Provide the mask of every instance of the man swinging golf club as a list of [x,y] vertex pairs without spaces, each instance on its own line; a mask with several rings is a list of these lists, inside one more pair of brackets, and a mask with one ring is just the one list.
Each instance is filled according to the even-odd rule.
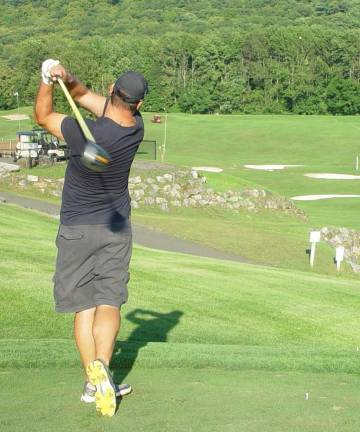
[[[129,278],[128,270],[132,248],[130,216],[130,199],[128,189],[128,175],[136,152],[144,134],[144,125],[139,111],[148,88],[145,78],[137,72],[128,72],[120,76],[110,89],[110,96],[106,98],[91,91],[55,60],[49,59],[42,64],[42,79],[36,99],[34,112],[37,123],[59,138],[65,140],[70,149],[70,157],[65,176],[59,228],[56,243],[58,250],[54,280],[54,295],[57,312],[75,312],[74,331],[76,343],[87,376],[81,400],[85,402],[96,402],[96,409],[104,415],[113,416],[116,408],[116,396],[122,396],[131,392],[131,386],[114,384],[109,368],[115,342],[120,326],[120,308],[128,299],[127,285]],[[89,142],[89,135],[84,128],[81,121],[53,111],[53,84],[60,77],[68,92],[77,103],[97,117],[96,121],[87,119],[85,123],[96,143]]]

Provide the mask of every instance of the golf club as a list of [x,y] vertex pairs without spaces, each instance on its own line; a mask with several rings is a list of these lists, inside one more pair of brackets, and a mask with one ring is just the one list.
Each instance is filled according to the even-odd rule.
[[96,143],[94,138],[91,132],[83,118],[80,112],[63,81],[60,77],[57,77],[57,80],[65,95],[70,105],[82,131],[87,141],[84,152],[81,159],[82,163],[89,169],[93,171],[100,172],[104,171],[109,165],[111,159],[108,153],[100,146]]

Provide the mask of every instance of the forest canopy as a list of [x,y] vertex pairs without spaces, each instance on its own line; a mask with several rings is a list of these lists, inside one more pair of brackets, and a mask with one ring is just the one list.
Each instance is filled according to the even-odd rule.
[[127,70],[137,70],[143,73],[149,81],[150,89],[145,108],[154,111],[178,111],[196,113],[245,113],[356,114],[360,113],[360,0],[329,1],[261,0],[152,0],[55,0],[51,1],[0,0],[0,109],[14,108],[16,104],[14,93],[18,91],[21,105],[32,104],[39,81],[39,70],[42,61],[48,57],[57,58],[91,88],[104,94],[119,74]]

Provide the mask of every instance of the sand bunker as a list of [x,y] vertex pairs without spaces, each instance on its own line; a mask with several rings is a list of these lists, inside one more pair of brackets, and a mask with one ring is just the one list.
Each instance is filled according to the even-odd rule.
[[219,173],[223,172],[223,169],[216,167],[204,166],[200,166],[202,167],[192,167],[192,170],[199,171],[211,172],[215,173]]
[[337,174],[335,174],[337,173],[306,173],[308,174],[304,174],[304,176],[312,178],[321,179],[342,180],[360,180],[360,175]]
[[28,115],[22,114],[12,114],[14,115],[10,115],[2,116],[2,118],[4,118],[8,120],[15,121],[22,120],[26,120],[30,118]]
[[325,199],[342,198],[360,198],[360,195],[351,195],[331,194],[327,194],[325,195],[312,195],[296,196],[291,198],[292,200],[297,201],[312,201]]
[[286,168],[295,167],[299,167],[304,165],[288,165],[274,164],[272,165],[244,165],[245,168],[253,169],[258,170],[272,171],[277,170],[282,170]]

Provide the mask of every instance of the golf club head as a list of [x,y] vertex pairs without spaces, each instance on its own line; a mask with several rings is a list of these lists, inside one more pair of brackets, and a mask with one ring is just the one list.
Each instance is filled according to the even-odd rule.
[[107,151],[105,151],[102,147],[98,145],[92,141],[88,140],[83,154],[81,160],[84,166],[93,171],[97,172],[101,172],[105,170],[109,166],[110,160],[110,156]]

